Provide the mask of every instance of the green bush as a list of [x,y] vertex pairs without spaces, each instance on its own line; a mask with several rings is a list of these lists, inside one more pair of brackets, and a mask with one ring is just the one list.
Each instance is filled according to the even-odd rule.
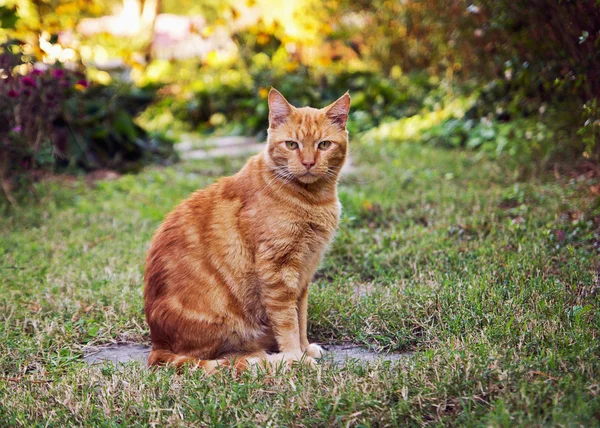
[[212,132],[263,137],[268,125],[268,110],[266,98],[269,88],[274,87],[281,91],[291,103],[297,106],[311,106],[320,108],[334,101],[348,90],[352,96],[352,106],[348,126],[351,133],[357,133],[371,128],[385,121],[416,114],[422,106],[424,100],[436,88],[421,76],[402,76],[395,79],[383,77],[378,72],[364,71],[318,71],[302,65],[296,65],[293,71],[278,68],[265,56],[263,65],[252,64],[247,68],[240,67],[218,70],[210,69],[199,75],[190,85],[184,96],[169,96],[153,106],[145,115],[149,120],[167,110],[180,121],[188,124],[191,129],[206,133]]
[[481,151],[493,157],[499,157],[506,155],[522,163],[534,160],[544,160],[553,154],[554,146],[555,131],[550,128],[542,122],[529,119],[521,119],[509,122],[501,122],[482,119],[478,120],[462,118],[460,119],[450,119],[424,133],[422,137],[423,141],[447,147],[472,149]]
[[[540,119],[550,121],[547,126],[554,127],[557,119],[559,131],[569,135],[553,143],[565,152],[575,152],[600,159],[600,110],[598,106],[600,98],[600,2],[596,0],[542,0],[520,1],[505,0],[451,1],[431,0],[395,2],[380,0],[365,2],[336,0],[327,3],[324,14],[332,18],[322,20],[337,29],[331,36],[354,48],[364,62],[376,62],[383,71],[399,65],[405,71],[426,69],[431,73],[455,81],[473,80],[482,85],[493,82],[481,99],[481,117],[501,115],[504,122],[506,118],[537,117],[540,109],[557,113],[551,117],[545,115]],[[347,19],[352,12],[361,19]]]
[[58,64],[44,70],[34,68],[27,57],[22,54],[19,42],[12,42],[2,46],[0,53],[0,72],[6,73],[0,84],[0,178],[5,184],[9,179],[12,185],[17,185],[27,179],[34,170],[44,169],[58,172],[77,169],[90,170],[105,168],[120,170],[131,170],[148,161],[167,159],[173,156],[172,144],[150,135],[134,123],[134,117],[154,100],[154,89],[140,89],[125,85],[102,85],[90,83],[82,72],[67,69]]
[[[473,149],[482,151],[493,157],[507,156],[522,163],[533,161],[564,160],[574,158],[587,150],[591,153],[594,147],[593,135],[585,135],[593,141],[587,141],[581,137],[582,132],[578,130],[581,120],[580,114],[564,114],[565,111],[576,112],[581,108],[577,101],[570,98],[547,100],[542,93],[528,90],[528,86],[517,82],[508,82],[497,78],[481,89],[476,99],[463,115],[450,118],[434,126],[422,134],[422,141],[448,147]],[[597,110],[589,113],[598,114]]]

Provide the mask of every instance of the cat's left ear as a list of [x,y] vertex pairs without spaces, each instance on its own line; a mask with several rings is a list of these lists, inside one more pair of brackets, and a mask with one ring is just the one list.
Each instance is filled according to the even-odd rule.
[[343,96],[333,103],[325,108],[325,113],[327,117],[342,128],[345,129],[346,124],[350,107],[351,99],[348,91]]

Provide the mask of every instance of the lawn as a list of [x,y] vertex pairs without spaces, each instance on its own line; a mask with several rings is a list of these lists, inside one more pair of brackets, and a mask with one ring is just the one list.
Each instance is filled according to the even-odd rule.
[[149,168],[137,175],[126,175],[114,181],[45,183],[36,188],[38,203],[10,211],[0,221],[0,425],[53,426],[178,425],[371,426],[439,424],[501,426],[526,425],[600,426],[600,315],[599,252],[600,202],[595,190],[599,179],[538,174],[525,178],[501,162],[491,162],[474,153],[443,150],[422,145],[355,142],[353,154],[356,169],[342,181],[340,195],[345,210],[337,238],[311,286],[309,302],[309,338],[320,343],[353,343],[381,352],[406,352],[410,355],[396,363],[384,362],[335,366],[325,360],[316,371],[305,367],[278,374],[246,373],[237,378],[225,371],[209,377],[200,372],[177,373],[168,367],[150,371],[138,363],[89,367],[82,359],[85,346],[116,342],[150,343],[143,315],[143,265],[150,238],[165,214],[192,191],[239,169],[244,160],[185,162],[166,168]]

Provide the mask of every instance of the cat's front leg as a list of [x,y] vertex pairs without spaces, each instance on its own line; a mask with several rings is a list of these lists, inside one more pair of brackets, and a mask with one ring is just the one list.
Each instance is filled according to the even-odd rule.
[[302,292],[298,301],[298,317],[299,321],[300,341],[301,349],[304,353],[309,348],[309,342],[307,336],[307,314],[308,292],[308,283]]
[[262,272],[261,291],[262,302],[267,316],[272,326],[280,353],[271,357],[270,361],[283,360],[288,362],[302,361],[314,365],[315,361],[311,356],[305,356],[301,343],[301,333],[298,306],[299,299],[298,290],[298,283],[299,273],[290,267],[283,267],[268,263],[264,263],[260,270]]
[[308,340],[307,333],[308,288],[308,284],[306,284],[300,297],[298,303],[298,313],[300,336],[301,349],[307,356],[318,359],[324,355],[324,350],[318,344],[310,344]]

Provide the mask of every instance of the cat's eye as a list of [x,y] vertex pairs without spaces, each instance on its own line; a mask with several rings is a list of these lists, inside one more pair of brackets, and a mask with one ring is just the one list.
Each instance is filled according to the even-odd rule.
[[298,143],[293,141],[286,141],[285,143],[287,148],[291,150],[294,150],[298,148]]
[[331,142],[329,141],[322,141],[318,144],[318,148],[321,150],[326,150],[331,146]]

